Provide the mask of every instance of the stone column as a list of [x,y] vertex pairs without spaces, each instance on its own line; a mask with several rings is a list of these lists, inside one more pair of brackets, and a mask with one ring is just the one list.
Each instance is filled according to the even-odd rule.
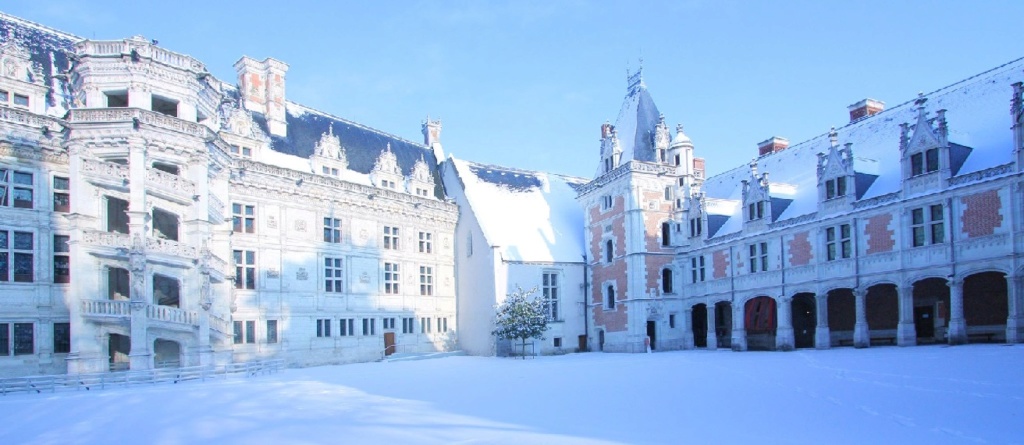
[[692,327],[692,308],[684,308],[681,321],[681,326],[683,330],[682,343],[682,348],[687,350],[694,349],[694,339]]
[[733,351],[747,351],[747,342],[744,323],[744,308],[745,304],[733,304],[733,312],[731,342],[731,347]]
[[1021,303],[1019,299],[1021,294],[1020,290],[1022,283],[1024,277],[1008,275],[1007,278],[1008,317],[1006,328],[1006,343],[1020,343],[1023,339],[1020,331],[1021,319]]
[[952,345],[967,344],[966,322],[964,318],[963,301],[963,281],[955,278],[957,277],[950,277],[948,281],[950,292],[950,308],[949,321],[947,335],[948,343]]
[[130,369],[134,371],[152,369],[152,355],[150,351],[147,333],[148,329],[147,304],[139,301],[132,301],[130,304],[131,311],[130,342],[129,361]]
[[865,348],[870,346],[870,332],[866,314],[866,291],[861,288],[853,289],[855,300],[855,317],[854,336],[853,340],[855,348]]
[[794,349],[795,344],[794,331],[792,325],[792,313],[791,304],[792,298],[784,295],[778,298],[777,313],[776,350],[787,351]]
[[823,295],[816,295],[816,316],[815,349],[827,349],[831,347],[830,329],[828,325],[828,294]]
[[913,285],[908,285],[898,289],[899,313],[899,321],[897,329],[897,344],[900,346],[916,346],[916,333],[913,315]]
[[714,350],[718,348],[717,336],[716,319],[715,315],[716,311],[714,303],[709,303],[706,310],[707,320],[707,326],[706,341],[708,350]]

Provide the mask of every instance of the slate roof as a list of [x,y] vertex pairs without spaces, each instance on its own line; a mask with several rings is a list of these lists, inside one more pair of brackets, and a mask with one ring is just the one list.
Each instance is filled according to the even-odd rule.
[[[625,163],[631,160],[636,160],[652,162],[656,160],[653,141],[656,127],[661,115],[654,101],[642,79],[642,72],[639,71],[628,78],[627,93],[614,124],[622,154],[620,163]],[[597,176],[603,171],[603,165],[598,165]]]
[[[430,169],[435,183],[434,196],[443,200],[444,194],[437,166],[438,162],[432,150],[425,146],[363,125],[288,101],[286,107],[287,137],[272,136],[269,132],[265,116],[257,112],[252,112],[253,120],[270,141],[271,147],[276,152],[308,159],[321,137],[333,124],[333,131],[339,138],[346,152],[349,169],[360,174],[369,174],[380,154],[390,145],[404,176],[410,176],[415,163],[422,158]],[[5,41],[12,39],[23,45],[30,52],[33,63],[41,66],[46,83],[51,89],[47,96],[48,114],[59,117],[64,116],[71,105],[66,83],[58,74],[69,70],[69,54],[73,54],[73,44],[82,38],[16,17],[0,13],[0,40]],[[232,83],[223,83],[226,102],[222,107],[240,107],[240,98]],[[257,161],[276,162],[287,168],[296,168],[310,164],[299,160],[288,160],[274,155]],[[222,126],[228,122],[222,119]],[[303,170],[311,171],[311,166]]]
[[[557,174],[517,169],[493,165],[481,164],[448,157],[446,175],[453,174],[467,199],[470,212],[477,218],[489,246],[498,248],[503,259],[507,261],[538,262],[582,262],[584,250],[584,212],[576,202],[577,186],[587,183],[587,179]],[[462,218],[466,217],[466,209],[462,209]]]
[[[1013,143],[1008,105],[1012,95],[1012,84],[1024,80],[1024,59],[1019,59],[924,95],[927,100],[924,105],[931,118],[938,109],[946,109],[953,175],[963,175],[1001,165],[1013,161]],[[901,190],[900,123],[915,124],[918,112],[912,99],[874,115],[848,124],[837,130],[839,144],[852,143],[858,199],[867,199]],[[769,172],[774,210],[776,197],[793,200],[774,217],[777,222],[816,212],[818,206],[816,162],[818,153],[827,153],[830,146],[829,135],[825,133],[781,151],[756,159],[757,172]],[[746,164],[708,178],[702,187],[706,197],[722,201],[709,208],[709,237],[722,236],[742,230],[742,180],[750,178],[750,166]],[[792,191],[787,197],[775,194],[776,184]]]
[[68,54],[73,51],[73,43],[81,39],[72,35],[27,20],[4,14],[0,11],[0,40],[5,42],[13,40],[29,51],[32,64],[41,69],[45,83],[50,89],[46,97],[47,115],[62,117],[70,107],[70,99],[66,94],[66,83],[58,74],[68,71],[70,64]]

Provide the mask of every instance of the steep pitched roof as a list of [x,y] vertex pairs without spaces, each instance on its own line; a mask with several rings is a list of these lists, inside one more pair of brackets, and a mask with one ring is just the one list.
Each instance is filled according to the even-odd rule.
[[[960,166],[953,174],[964,175],[1011,162],[1013,145],[1007,108],[1012,92],[1011,84],[1024,80],[1024,59],[1019,59],[925,95],[925,109],[933,115],[936,110],[945,109],[954,166]],[[911,100],[837,129],[839,144],[852,143],[857,187],[867,187],[856,192],[861,200],[901,191],[900,124],[917,122],[918,113]],[[777,220],[785,220],[816,212],[818,202],[816,165],[818,153],[828,153],[831,141],[826,133],[756,160],[757,171],[769,173],[771,184],[784,184],[792,189],[785,198],[793,201],[777,216]],[[707,197],[735,202],[743,200],[741,180],[749,178],[749,166],[745,164],[708,178],[702,187]],[[742,207],[736,206],[716,206],[729,212],[719,212],[718,217],[727,216],[729,221],[716,222],[718,231],[708,231],[711,237],[726,235],[742,229]]]
[[498,247],[503,259],[510,261],[539,262],[581,262],[584,251],[584,214],[575,199],[577,187],[588,181],[583,178],[476,163],[449,157],[448,161],[462,188],[472,212],[476,217],[490,246]]
[[625,163],[630,160],[655,161],[653,142],[655,128],[659,121],[660,113],[643,81],[642,70],[629,77],[627,93],[615,123],[622,152],[621,162]]
[[67,89],[66,80],[59,74],[68,70],[70,66],[69,54],[73,52],[73,44],[81,38],[26,20],[0,12],[0,37],[4,42],[13,41],[20,45],[29,51],[32,64],[41,69],[45,83],[50,89],[46,97],[47,114],[58,117],[63,116],[71,106],[71,99],[66,95]]

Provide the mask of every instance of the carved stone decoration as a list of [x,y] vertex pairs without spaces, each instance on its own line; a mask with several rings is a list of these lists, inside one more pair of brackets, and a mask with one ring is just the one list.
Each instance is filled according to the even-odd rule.
[[301,232],[306,232],[307,230],[307,224],[305,220],[297,219],[299,220],[295,220],[295,222],[294,227],[296,231]]
[[364,271],[360,274],[359,279],[360,283],[366,284],[370,283],[370,276],[368,272]]
[[129,257],[131,280],[131,294],[130,298],[132,302],[144,302],[146,290],[146,267],[145,244],[140,234],[135,234],[132,239],[132,243],[129,252]]
[[385,173],[389,174],[400,175],[401,171],[398,165],[396,155],[391,150],[390,142],[386,145],[386,149],[378,158],[373,169],[374,172],[379,173]]
[[347,169],[347,160],[345,151],[341,144],[340,138],[333,133],[333,124],[331,124],[328,132],[322,134],[321,139],[315,144],[315,153],[317,156],[340,161],[343,167]]
[[425,161],[423,156],[421,155],[420,159],[416,162],[413,168],[412,172],[411,179],[420,182],[429,183],[432,179],[430,169]]
[[199,259],[198,268],[201,276],[200,301],[200,305],[204,310],[208,311],[212,305],[210,294],[211,293],[210,274],[211,268],[210,263],[212,258],[212,254],[208,248],[206,241],[204,241],[202,247],[201,254]]
[[278,269],[274,268],[268,268],[266,272],[266,277],[269,279],[279,279],[280,277],[280,272]]
[[276,216],[272,215],[268,215],[267,218],[267,227],[270,229],[277,229],[278,227]]
[[309,277],[308,271],[304,268],[301,267],[297,269],[296,274],[296,280],[301,281],[307,281]]

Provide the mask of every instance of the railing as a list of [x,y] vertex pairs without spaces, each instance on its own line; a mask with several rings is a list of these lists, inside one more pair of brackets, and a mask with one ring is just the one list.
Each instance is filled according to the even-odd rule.
[[103,389],[109,387],[124,387],[141,384],[178,383],[188,381],[204,381],[208,379],[226,378],[235,375],[250,377],[278,372],[286,366],[283,359],[252,362],[236,363],[218,366],[211,365],[176,368],[160,368],[136,371],[128,370],[103,373],[53,375],[7,378],[0,379],[0,394],[23,392],[30,393],[54,392],[61,390]]
[[147,182],[175,193],[181,193],[190,198],[196,193],[196,187],[193,182],[179,176],[164,172],[154,168],[147,169]]
[[158,238],[152,238],[150,237],[146,239],[146,249],[150,252],[159,253],[195,259],[199,257],[199,248],[171,240]]
[[95,245],[116,248],[130,248],[131,240],[129,235],[116,232],[110,232],[91,230],[85,230],[83,233],[83,243],[87,245]]
[[229,321],[213,315],[209,315],[209,323],[210,329],[227,335],[233,335],[233,328],[231,322]]
[[188,311],[168,306],[147,304],[146,311],[147,318],[154,320],[180,324],[184,324],[193,326],[198,325],[198,314],[194,311]]
[[0,120],[35,127],[45,127],[50,131],[57,132],[61,131],[61,126],[58,120],[47,116],[43,116],[14,108],[0,107]]
[[76,53],[93,56],[112,56],[131,55],[133,50],[139,57],[148,58],[175,67],[201,72],[205,70],[201,62],[189,56],[172,52],[156,45],[145,39],[134,38],[118,41],[98,41],[84,40],[75,45]]
[[113,316],[117,317],[126,316],[130,316],[130,305],[129,301],[104,300],[81,300],[83,315],[98,316]]
[[85,159],[82,165],[83,171],[87,173],[92,173],[97,175],[104,179],[111,180],[109,179],[125,181],[129,181],[129,170],[128,166],[109,162]]
[[126,123],[135,121],[156,127],[188,134],[205,139],[214,137],[214,133],[204,125],[156,112],[137,108],[79,108],[70,110],[67,119],[69,123]]

